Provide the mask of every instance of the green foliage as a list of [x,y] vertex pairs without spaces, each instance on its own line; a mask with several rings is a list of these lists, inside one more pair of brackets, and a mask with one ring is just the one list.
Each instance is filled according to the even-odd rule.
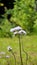
[[12,35],[12,33],[10,33],[10,29],[15,25],[13,25],[6,19],[4,19],[1,21],[0,28],[0,37],[11,37]]
[[[25,0],[27,1],[23,0],[19,0],[21,1],[16,0],[15,6],[14,9],[14,17],[13,17],[15,22],[21,26],[24,28],[22,29],[28,30],[26,31],[32,32],[34,27],[34,21],[36,20],[35,15],[36,17],[36,13],[34,8],[35,2],[34,0]],[[18,21],[18,22],[17,23],[17,21]]]
[[[5,54],[0,54],[0,65],[8,65],[7,63],[9,63],[9,65],[14,65],[16,65],[13,63],[15,63],[14,57],[13,56],[7,49],[8,46],[11,46],[16,58],[16,64],[17,65],[20,65],[20,61],[19,48],[19,41],[17,37],[13,37],[15,38],[10,39],[12,38],[0,38],[0,52],[5,52],[7,54],[3,55]],[[21,46],[23,41],[23,45],[24,51],[25,51],[29,54],[28,55],[27,65],[37,65],[37,36],[35,35],[33,35],[29,36],[22,36],[21,41]],[[24,65],[26,65],[26,56],[22,49],[21,48],[22,52],[23,64]],[[11,57],[9,58],[4,58],[6,55],[7,57],[7,55]],[[5,56],[2,58],[1,60],[1,56]]]
[[[35,0],[14,0],[17,2],[14,2],[14,8],[12,9],[6,9],[5,7],[5,14],[3,15],[2,16],[0,19],[0,37],[5,36],[9,37],[9,36],[13,34],[11,33],[10,32],[10,28],[14,27],[19,25],[20,26],[25,30],[30,33],[33,32],[36,19],[37,19],[37,13],[35,9]],[[3,16],[4,16],[5,17],[3,17]]]

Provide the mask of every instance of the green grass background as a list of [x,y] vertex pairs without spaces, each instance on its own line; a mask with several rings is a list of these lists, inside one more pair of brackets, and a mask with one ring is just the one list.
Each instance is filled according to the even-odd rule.
[[[16,57],[16,63],[17,61],[16,65],[20,65],[20,61],[19,48],[19,41],[18,37],[15,37],[11,38],[0,38],[0,53],[2,51],[7,53],[5,54],[10,56],[10,58],[6,59],[8,58],[3,58],[1,59],[0,57],[0,65],[8,65],[9,62],[9,65],[15,65],[15,63],[14,58],[11,54],[7,49],[8,46],[11,46]],[[28,56],[27,65],[37,65],[37,35],[33,35],[29,36],[22,36],[21,39],[21,45],[23,42],[23,46],[24,50],[28,53]],[[26,65],[26,55],[23,51],[22,49],[22,52],[23,64]],[[4,56],[3,54],[2,56]],[[0,56],[1,56],[1,55],[0,54]]]

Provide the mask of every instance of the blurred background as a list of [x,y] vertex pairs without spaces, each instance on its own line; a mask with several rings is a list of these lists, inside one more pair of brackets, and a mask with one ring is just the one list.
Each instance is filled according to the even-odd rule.
[[36,34],[37,36],[37,0],[7,0],[3,1],[5,0],[0,0],[0,37],[11,37],[12,35],[12,33],[10,33],[10,29],[16,26],[20,26],[25,30],[27,31],[28,35],[31,34],[29,35],[34,34],[35,35]]

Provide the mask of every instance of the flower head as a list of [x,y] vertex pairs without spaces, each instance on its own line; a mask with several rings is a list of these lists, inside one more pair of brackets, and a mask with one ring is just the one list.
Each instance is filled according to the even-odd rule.
[[14,36],[18,34],[21,34],[19,35],[24,34],[26,35],[27,34],[26,31],[25,31],[19,26],[16,27],[11,29],[10,30],[11,33],[12,31]]
[[24,34],[26,35],[27,34],[26,31],[22,30],[18,31],[17,31],[13,33],[14,35],[21,34],[19,35]]
[[17,27],[10,29],[10,32],[18,31],[22,29],[20,26],[17,26]]
[[7,47],[8,51],[12,51],[12,48],[9,46]]
[[27,34],[26,31],[22,30],[21,30],[17,33],[22,34]]
[[8,56],[7,54],[6,58],[10,58],[9,54]]

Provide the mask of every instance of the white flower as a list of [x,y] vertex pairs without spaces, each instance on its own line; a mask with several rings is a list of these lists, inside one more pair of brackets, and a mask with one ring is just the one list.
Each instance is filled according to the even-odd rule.
[[26,35],[27,34],[26,31],[25,31],[19,26],[16,27],[11,29],[10,28],[10,32],[13,32],[14,36],[17,34],[25,34]]
[[7,49],[9,50],[7,51],[9,51],[13,50],[12,49],[9,45]]
[[20,26],[17,26],[17,27],[10,29],[10,32],[18,31],[22,29]]
[[21,30],[17,33],[22,34],[27,34],[26,31],[22,30]]
[[0,52],[0,54],[5,54],[5,52]]
[[9,54],[8,56],[7,54],[6,58],[10,58]]
[[25,34],[26,35],[27,34],[26,31],[22,30],[12,33],[15,35],[18,34]]

